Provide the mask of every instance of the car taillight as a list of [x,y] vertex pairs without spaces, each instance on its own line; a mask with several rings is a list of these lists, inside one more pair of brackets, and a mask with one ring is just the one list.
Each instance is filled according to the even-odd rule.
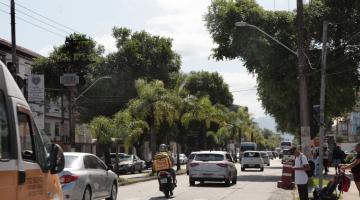
[[190,167],[195,167],[199,165],[199,163],[192,163],[191,162]]
[[60,180],[61,184],[66,184],[77,180],[79,177],[75,175],[64,175],[60,177]]
[[220,163],[216,164],[221,167],[227,168],[225,167],[229,166],[226,164]]
[[165,171],[160,171],[159,174],[159,176],[162,176],[167,175],[167,172]]

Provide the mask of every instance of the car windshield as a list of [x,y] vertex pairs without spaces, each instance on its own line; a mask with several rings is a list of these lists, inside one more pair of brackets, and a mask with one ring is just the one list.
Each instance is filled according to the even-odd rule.
[[255,146],[241,146],[241,151],[244,151],[255,150]]
[[195,156],[195,160],[198,161],[222,161],[224,160],[224,156],[220,154],[198,154]]
[[245,152],[244,157],[251,158],[261,157],[259,156],[261,155],[257,152]]
[[[115,162],[116,156],[115,152],[114,154],[112,154],[110,155],[112,163],[113,162]],[[118,154],[119,161],[120,160],[122,160],[126,155],[122,153],[120,154]]]
[[79,169],[81,166],[80,158],[79,156],[71,155],[66,155],[64,156],[65,158],[65,168],[75,169]]
[[194,158],[196,154],[190,154],[189,157],[189,159],[194,159]]
[[132,159],[132,156],[130,155],[125,155],[119,160],[124,161],[128,161]]

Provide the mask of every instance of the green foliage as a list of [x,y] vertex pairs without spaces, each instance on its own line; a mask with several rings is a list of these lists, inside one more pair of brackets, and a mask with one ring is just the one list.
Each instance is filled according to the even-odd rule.
[[102,46],[98,46],[94,40],[90,39],[85,35],[74,33],[66,37],[64,44],[54,48],[48,57],[42,57],[38,59],[34,62],[32,70],[34,73],[43,74],[45,75],[45,84],[47,88],[64,88],[60,83],[60,76],[65,73],[76,73],[79,77],[80,81],[79,88],[83,87],[87,83],[86,79],[91,75],[92,70],[96,65],[102,61],[102,54],[104,50]]
[[233,97],[229,90],[228,85],[224,81],[222,77],[216,72],[211,73],[206,71],[199,72],[191,72],[187,77],[185,87],[191,95],[194,95],[199,98],[206,96],[208,96],[213,104],[222,104],[226,106],[231,106],[233,102]]
[[90,129],[93,137],[96,138],[98,143],[103,145],[107,145],[111,143],[111,138],[115,136],[113,123],[112,122],[109,118],[102,116],[101,116],[94,118],[90,123]]
[[[217,46],[213,51],[213,57],[219,60],[226,59],[241,59],[244,63],[249,72],[257,75],[258,89],[258,94],[263,106],[267,112],[275,118],[279,130],[295,133],[299,131],[299,113],[297,67],[297,57],[268,38],[263,34],[251,27],[235,27],[235,22],[244,21],[257,26],[291,48],[296,50],[297,41],[295,11],[288,12],[282,11],[266,11],[253,0],[236,1],[232,0],[213,0],[205,17],[208,29]],[[331,123],[330,119],[352,109],[359,86],[359,74],[358,67],[360,59],[360,50],[359,46],[360,38],[359,34],[355,34],[360,29],[359,2],[354,0],[347,1],[315,0],[312,5],[305,7],[305,22],[306,53],[312,62],[314,70],[306,70],[308,81],[309,107],[319,104],[320,78],[320,64],[319,60],[321,52],[320,46],[321,42],[322,23],[325,18],[334,24],[329,27],[329,45],[327,79],[326,112],[327,122]],[[311,120],[312,136],[317,132],[317,125],[315,120]]]
[[[174,75],[178,74],[181,62],[180,57],[172,48],[172,40],[168,38],[157,36],[144,31],[137,32],[133,32],[129,29],[125,28],[119,28],[115,27],[113,30],[113,35],[116,41],[117,51],[108,55],[102,64],[96,67],[93,72],[95,77],[110,75],[113,77],[111,81],[104,82],[88,92],[89,99],[84,98],[81,103],[82,109],[82,117],[85,122],[97,115],[101,114],[109,117],[113,115],[119,110],[125,108],[129,100],[137,97],[137,90],[135,87],[135,81],[141,79],[149,81],[156,79],[165,83],[166,85],[170,83]],[[103,106],[93,106],[101,104]],[[106,101],[106,104],[101,103]]]

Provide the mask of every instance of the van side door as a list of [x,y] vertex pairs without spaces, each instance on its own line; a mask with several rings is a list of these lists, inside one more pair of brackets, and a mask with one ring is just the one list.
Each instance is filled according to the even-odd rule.
[[27,107],[24,107],[18,104],[17,109],[17,119],[16,124],[20,142],[20,154],[21,158],[19,158],[21,165],[19,163],[19,170],[24,172],[25,177],[25,181],[19,184],[18,189],[18,199],[38,200],[49,199],[52,194],[48,192],[47,184],[50,177],[50,173],[44,169],[46,166],[45,148],[44,147],[36,136],[35,128],[36,128],[32,121],[31,114]]
[[11,131],[10,123],[11,119],[9,114],[10,112],[5,96],[4,92],[0,88],[0,199],[17,199],[16,194],[18,179],[18,166],[16,156],[16,151],[17,145],[13,145],[13,147],[10,147],[11,142],[10,141],[12,136],[12,140],[16,141],[16,136],[15,132]]

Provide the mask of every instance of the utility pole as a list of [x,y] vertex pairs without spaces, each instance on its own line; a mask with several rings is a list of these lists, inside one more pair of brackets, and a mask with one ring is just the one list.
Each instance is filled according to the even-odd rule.
[[320,152],[319,172],[320,170],[319,177],[319,183],[321,189],[323,185],[323,159],[324,153],[323,149],[324,147],[323,142],[324,144],[325,123],[325,101],[326,81],[326,74],[327,46],[327,42],[328,22],[324,20],[323,24],[322,43],[323,41],[322,50],[322,56],[321,77],[321,83],[320,104],[320,149],[319,154]]
[[303,4],[303,0],[297,0],[297,15],[298,37],[298,63],[299,93],[300,115],[300,134],[302,150],[307,157],[311,156],[310,141],[310,133],[309,118],[308,97],[307,84],[305,75],[306,63],[304,52],[304,21]]
[[16,80],[16,74],[19,72],[17,59],[16,50],[16,31],[15,14],[15,1],[13,0],[11,0],[10,5],[11,12],[10,10],[11,18],[11,31],[12,49],[12,64],[16,71],[14,70],[15,73],[12,74],[15,80]]

